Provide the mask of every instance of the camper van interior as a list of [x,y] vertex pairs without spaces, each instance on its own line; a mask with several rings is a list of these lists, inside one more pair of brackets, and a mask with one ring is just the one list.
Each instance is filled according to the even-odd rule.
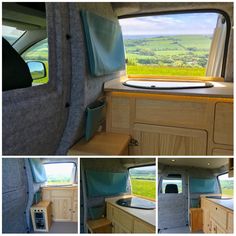
[[234,211],[233,188],[234,184],[233,179],[233,158],[191,158],[178,158],[174,159],[168,158],[159,158],[158,161],[158,230],[159,233],[233,233],[233,221]]
[[80,212],[81,216],[80,223],[80,227],[81,233],[156,233],[156,227],[156,169],[155,158],[81,158],[81,183]]
[[2,167],[2,233],[78,233],[78,205],[77,170],[78,160],[74,158],[3,158]]
[[170,2],[98,2],[94,3],[78,2],[16,3],[4,2],[2,15],[3,31],[3,121],[2,125],[3,137],[3,155],[10,155],[137,155],[233,155],[233,2]]

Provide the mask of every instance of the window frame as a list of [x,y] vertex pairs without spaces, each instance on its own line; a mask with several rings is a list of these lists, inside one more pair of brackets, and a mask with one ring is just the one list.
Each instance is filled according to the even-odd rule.
[[223,10],[215,8],[210,8],[208,9],[203,8],[199,9],[195,9],[191,10],[192,9],[182,10],[173,10],[157,12],[143,13],[131,14],[127,14],[120,16],[118,16],[118,20],[121,19],[133,18],[137,17],[152,16],[164,15],[173,14],[179,14],[198,13],[217,13],[223,15],[226,21],[226,28],[227,26],[226,34],[225,43],[223,60],[222,64],[221,77],[223,77],[225,79],[226,66],[228,51],[230,35],[231,30],[232,26],[231,25],[231,21],[229,16],[228,13]]
[[73,181],[71,184],[53,185],[48,185],[48,184],[45,186],[50,187],[58,187],[67,186],[71,186],[75,184],[76,184],[76,178],[78,169],[77,164],[75,161],[67,161],[63,162],[57,161],[55,162],[47,162],[43,163],[43,165],[56,164],[62,164],[69,163],[73,163],[75,168],[75,172],[73,178],[72,177]]

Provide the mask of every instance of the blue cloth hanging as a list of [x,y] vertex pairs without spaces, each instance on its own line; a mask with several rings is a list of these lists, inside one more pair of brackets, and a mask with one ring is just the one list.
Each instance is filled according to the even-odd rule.
[[97,15],[89,11],[85,10],[81,10],[81,16],[85,35],[86,43],[88,54],[89,65],[90,71],[93,76],[100,76],[110,74],[117,71],[125,69],[125,57],[123,40],[121,28],[118,22],[113,21]]

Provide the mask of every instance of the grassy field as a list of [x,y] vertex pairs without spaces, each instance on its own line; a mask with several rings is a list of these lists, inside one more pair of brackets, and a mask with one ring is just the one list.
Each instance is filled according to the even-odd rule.
[[132,192],[133,194],[149,198],[154,199],[156,198],[156,181],[150,180],[135,179],[131,179],[132,188]]
[[209,51],[211,43],[211,35],[175,35],[173,36],[164,36],[145,38],[140,37],[135,39],[125,39],[124,41],[126,53],[126,57],[128,60],[127,69],[127,73],[131,75],[134,74],[141,74],[164,75],[183,75],[204,76],[208,58]]
[[229,195],[229,196],[233,196],[233,189],[230,189],[222,188],[222,194]]
[[130,75],[138,74],[141,75],[174,75],[197,76],[204,76],[205,74],[206,69],[204,68],[198,68],[178,67],[161,67],[146,65],[134,65],[136,66],[131,65],[127,65],[127,74]]

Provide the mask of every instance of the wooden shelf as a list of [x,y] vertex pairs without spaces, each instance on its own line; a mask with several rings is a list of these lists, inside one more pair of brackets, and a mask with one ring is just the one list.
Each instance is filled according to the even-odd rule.
[[190,228],[191,232],[197,232],[202,231],[203,227],[203,212],[201,208],[190,208]]
[[88,220],[87,222],[87,226],[88,230],[92,233],[111,233],[112,231],[112,222],[109,220],[105,218],[101,218],[101,219],[92,220]]

